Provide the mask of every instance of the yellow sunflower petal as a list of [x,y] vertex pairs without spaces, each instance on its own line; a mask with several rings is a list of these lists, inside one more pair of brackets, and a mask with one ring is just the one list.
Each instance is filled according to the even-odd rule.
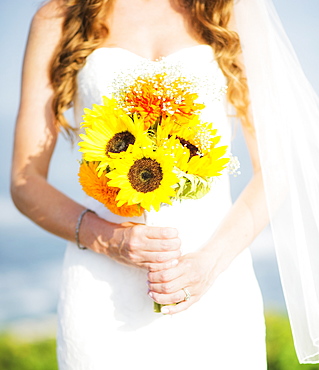
[[83,153],[83,158],[88,161],[99,161],[107,164],[110,157],[109,152],[114,152],[125,151],[130,144],[136,143],[140,146],[146,146],[152,143],[144,131],[144,121],[136,116],[132,118],[128,116],[123,111],[113,108],[114,102],[104,98],[104,102],[110,105],[104,106],[94,105],[92,110],[85,110],[86,114],[84,117],[86,123],[85,128],[85,132],[79,136],[82,140],[79,144],[80,147],[79,151]]
[[132,152],[126,152],[121,154],[121,158],[115,158],[112,163],[115,168],[107,175],[111,179],[109,185],[120,188],[117,198],[120,204],[126,202],[129,204],[139,204],[147,210],[154,209],[158,210],[161,203],[171,203],[170,198],[175,195],[174,185],[178,182],[178,178],[173,171],[174,165],[174,158],[166,153],[165,148],[159,148],[155,151],[148,147],[143,149],[134,145]]
[[90,196],[101,202],[103,204],[112,212],[121,216],[128,217],[142,216],[144,209],[138,205],[129,205],[125,203],[119,204],[116,199],[118,194],[119,190],[118,188],[109,186],[109,180],[104,173],[100,178],[97,174],[97,168],[98,162],[84,162],[80,165],[79,174],[79,181],[82,186],[82,189]]

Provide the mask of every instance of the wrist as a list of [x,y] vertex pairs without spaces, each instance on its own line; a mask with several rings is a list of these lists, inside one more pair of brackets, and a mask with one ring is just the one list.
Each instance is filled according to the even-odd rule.
[[75,241],[78,247],[78,248],[83,250],[88,249],[80,243],[80,239],[79,234],[80,228],[84,217],[87,213],[91,213],[96,214],[93,210],[88,209],[84,209],[80,214],[77,221],[75,232]]
[[82,246],[86,248],[90,249],[96,252],[101,253],[107,254],[109,244],[112,234],[112,228],[113,224],[101,218],[95,213],[87,212],[83,217],[80,227],[79,232],[79,240]]
[[226,270],[231,263],[234,257],[230,252],[225,246],[225,245],[216,241],[210,240],[206,245],[201,248],[200,252],[202,255],[204,260],[210,267],[211,280],[214,280],[223,272]]

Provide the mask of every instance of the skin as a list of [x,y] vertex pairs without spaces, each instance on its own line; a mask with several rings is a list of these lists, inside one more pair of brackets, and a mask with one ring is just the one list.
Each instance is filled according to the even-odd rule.
[[[172,314],[185,310],[201,298],[217,278],[240,252],[247,248],[268,222],[262,179],[255,135],[244,127],[245,138],[251,156],[254,172],[251,180],[209,241],[197,252],[181,256],[180,243],[177,229],[153,227],[131,223],[115,224],[102,219],[91,213],[86,213],[80,228],[80,243],[95,252],[104,254],[121,263],[148,270],[149,294],[152,299],[159,303],[167,304],[181,302],[177,305],[163,308],[162,312]],[[48,183],[47,178],[50,161],[58,136],[54,124],[54,118],[51,108],[52,92],[48,75],[48,66],[54,50],[60,39],[63,15],[58,7],[58,0],[51,0],[38,11],[33,19],[24,61],[20,107],[16,127],[12,172],[11,191],[13,200],[19,210],[36,223],[52,233],[71,241],[75,241],[75,229],[78,218],[84,207],[67,197]],[[203,43],[194,33],[189,25],[187,15],[172,0],[116,0],[109,10],[105,21],[110,30],[109,36],[101,46],[120,47],[146,58],[154,60],[184,48]],[[191,294],[191,300],[184,301],[186,286]]]

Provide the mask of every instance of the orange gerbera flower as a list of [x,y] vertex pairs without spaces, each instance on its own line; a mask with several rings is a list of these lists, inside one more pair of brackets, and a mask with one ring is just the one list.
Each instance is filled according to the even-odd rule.
[[79,181],[85,193],[104,204],[109,210],[115,214],[125,217],[129,217],[142,216],[144,209],[138,205],[127,205],[127,203],[119,207],[117,205],[118,202],[115,200],[118,194],[120,189],[116,187],[112,187],[108,186],[109,178],[107,178],[105,170],[99,178],[97,171],[98,162],[91,162],[83,161],[80,166],[79,173]]
[[124,109],[131,114],[136,113],[140,114],[144,120],[146,130],[161,117],[166,118],[170,117],[180,123],[186,122],[195,114],[206,106],[195,102],[198,97],[197,93],[192,93],[192,83],[183,77],[177,77],[173,80],[164,73],[162,74],[158,73],[153,76],[138,77],[133,85],[129,86],[123,94],[123,101]]

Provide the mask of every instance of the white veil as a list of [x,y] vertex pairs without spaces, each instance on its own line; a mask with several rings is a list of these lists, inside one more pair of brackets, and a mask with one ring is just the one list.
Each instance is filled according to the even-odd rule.
[[241,41],[251,99],[252,110],[260,155],[269,212],[283,288],[298,358],[301,363],[319,363],[319,100],[303,73],[295,54],[282,26],[271,0],[235,0],[235,20]]

